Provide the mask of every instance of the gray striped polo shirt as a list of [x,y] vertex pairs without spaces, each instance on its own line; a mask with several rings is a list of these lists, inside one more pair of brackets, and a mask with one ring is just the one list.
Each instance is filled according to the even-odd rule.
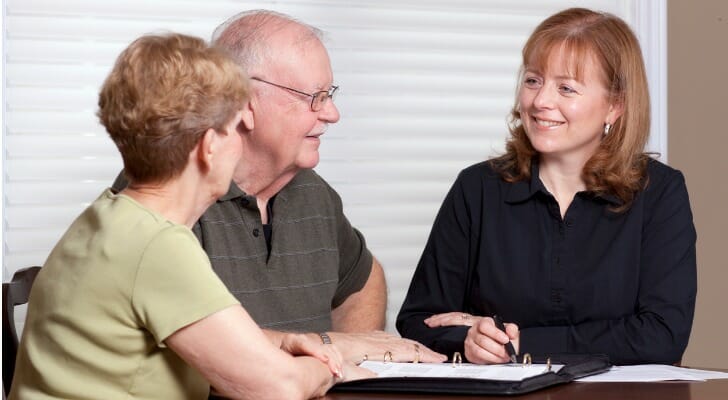
[[244,193],[233,183],[229,191],[205,212],[193,229],[210,258],[214,270],[255,321],[263,328],[290,331],[323,331],[331,329],[331,310],[339,305],[350,295],[360,290],[368,279],[372,263],[372,256],[361,233],[353,227],[343,213],[340,196],[313,170],[302,170],[277,194],[272,213],[272,248],[269,256],[259,211],[255,198]]

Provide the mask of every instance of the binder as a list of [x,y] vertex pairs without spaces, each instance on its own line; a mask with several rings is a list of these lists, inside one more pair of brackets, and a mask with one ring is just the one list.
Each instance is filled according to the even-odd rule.
[[552,364],[563,364],[562,368],[557,371],[549,371],[520,380],[498,380],[474,378],[432,377],[389,377],[373,378],[340,383],[332,387],[331,391],[338,392],[378,392],[401,393],[436,394],[478,395],[520,395],[553,386],[571,382],[576,379],[609,371],[611,365],[606,355],[584,355],[564,354],[547,357],[534,357],[532,362],[545,364],[548,358]]

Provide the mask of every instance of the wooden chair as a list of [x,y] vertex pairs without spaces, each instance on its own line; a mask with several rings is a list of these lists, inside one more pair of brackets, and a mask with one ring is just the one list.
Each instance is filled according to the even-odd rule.
[[15,325],[14,316],[14,310],[15,306],[27,303],[32,285],[41,267],[37,266],[17,270],[10,281],[2,284],[3,306],[2,349],[2,385],[4,392],[4,396],[9,394],[15,367],[16,358],[19,341]]

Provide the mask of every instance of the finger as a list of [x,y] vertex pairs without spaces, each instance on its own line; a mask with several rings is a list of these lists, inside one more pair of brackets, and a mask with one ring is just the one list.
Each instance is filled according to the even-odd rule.
[[443,323],[449,323],[453,321],[457,320],[458,317],[462,319],[463,313],[449,312],[445,313],[435,314],[424,320],[425,324],[431,327],[443,326]]
[[476,334],[467,336],[464,345],[466,358],[471,362],[479,364],[495,364],[507,362],[509,359],[502,345],[483,335]]
[[506,333],[512,341],[513,340],[518,339],[520,335],[520,331],[518,326],[516,324],[512,323],[505,323]]
[[490,338],[495,341],[503,345],[509,341],[510,341],[510,337],[504,332],[496,327],[495,324],[491,318],[483,318],[477,325],[478,332],[483,335]]

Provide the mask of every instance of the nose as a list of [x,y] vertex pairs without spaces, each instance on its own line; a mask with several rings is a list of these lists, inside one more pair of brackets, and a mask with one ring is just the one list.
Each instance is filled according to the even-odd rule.
[[541,109],[548,109],[553,107],[554,102],[553,91],[548,88],[548,87],[544,85],[538,89],[533,100],[534,107]]
[[335,104],[332,98],[328,98],[325,102],[322,108],[319,112],[319,119],[328,123],[336,123],[340,119],[340,115],[338,109]]

